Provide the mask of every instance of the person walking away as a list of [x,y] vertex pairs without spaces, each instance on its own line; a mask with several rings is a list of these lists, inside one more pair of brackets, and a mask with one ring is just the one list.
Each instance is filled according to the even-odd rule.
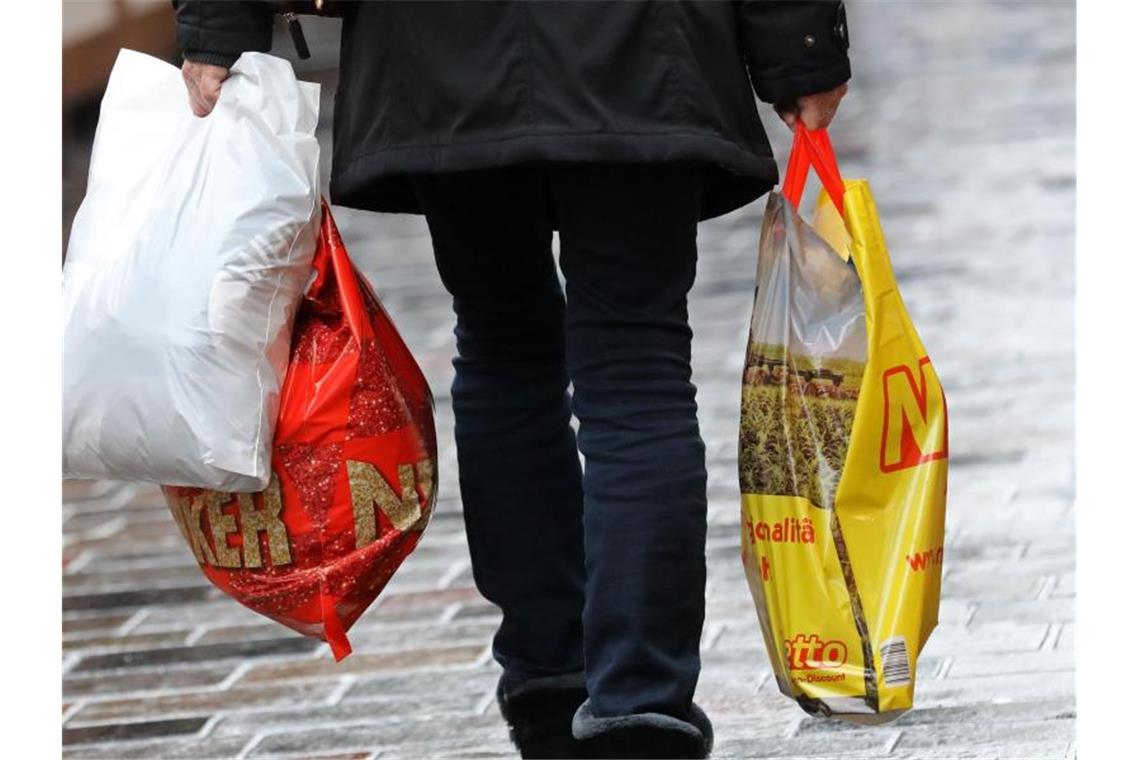
[[[713,728],[693,699],[699,672],[705,584],[706,472],[690,366],[692,338],[685,301],[695,278],[697,223],[747,204],[774,187],[778,172],[752,96],[774,105],[790,126],[798,116],[812,129],[829,124],[850,77],[845,14],[841,2],[342,2],[325,4],[343,18],[331,182],[332,203],[376,211],[425,215],[440,276],[453,300],[458,348],[452,390],[461,496],[476,586],[504,615],[492,651],[503,670],[496,694],[523,757],[707,757]],[[268,51],[276,3],[175,0],[184,74],[194,114],[208,115],[231,65],[243,51]],[[551,244],[557,230],[565,289],[560,285]]]

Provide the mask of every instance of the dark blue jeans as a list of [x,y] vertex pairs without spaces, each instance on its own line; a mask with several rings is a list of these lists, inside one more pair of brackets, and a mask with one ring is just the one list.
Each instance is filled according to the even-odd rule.
[[[696,165],[557,164],[419,177],[413,180],[430,228],[438,269],[454,303],[458,347],[452,391],[461,493],[475,581],[482,594],[504,611],[493,649],[507,690],[534,678],[584,671],[593,713],[601,717],[658,712],[686,718],[700,671],[699,642],[704,616],[706,510],[706,472],[691,374],[687,295],[694,281],[702,170]],[[559,230],[559,262],[567,284],[563,296],[551,249],[553,230]],[[571,424],[571,410],[579,422],[577,440]]]

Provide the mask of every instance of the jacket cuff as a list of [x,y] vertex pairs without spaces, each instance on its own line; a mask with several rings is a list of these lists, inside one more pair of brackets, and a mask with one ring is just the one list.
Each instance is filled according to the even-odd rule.
[[231,68],[240,56],[240,54],[211,52],[194,50],[185,50],[183,54],[183,59],[194,62],[219,66],[227,68]]
[[241,29],[233,30],[211,28],[205,29],[180,23],[177,27],[177,40],[182,50],[207,50],[239,54],[245,51],[268,51],[272,43],[272,26],[268,23],[264,29],[252,30]]
[[741,4],[738,19],[741,29],[741,37],[754,91],[761,100],[774,103],[839,87],[850,78],[850,65],[848,57],[849,40],[845,7],[842,2],[771,2],[767,0],[750,0]]
[[274,11],[270,4],[258,1],[242,0],[232,0],[228,2],[200,0],[174,0],[178,47],[184,51],[207,52],[213,54],[233,54],[235,58],[245,51],[269,51],[272,43]]
[[823,92],[839,87],[851,78],[850,62],[845,57],[842,61],[828,68],[816,71],[805,72],[774,79],[758,79],[753,81],[754,88],[759,98],[766,103],[777,103],[816,93]]

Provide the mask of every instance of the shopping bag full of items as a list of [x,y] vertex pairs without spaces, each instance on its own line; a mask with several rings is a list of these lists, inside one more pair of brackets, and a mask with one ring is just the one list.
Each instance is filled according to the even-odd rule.
[[431,393],[420,369],[369,285],[354,269],[328,209],[324,208],[314,263],[315,276],[298,310],[273,444],[272,476],[267,489],[254,495],[175,486],[163,487],[168,506],[206,576],[218,587],[248,607],[306,635],[327,641],[338,661],[352,651],[345,633],[377,596],[418,543],[429,520],[437,488],[437,454]]
[[[742,499],[742,559],[779,689],[810,713],[870,724],[890,720],[912,707],[917,657],[938,620],[948,456],[947,409],[940,381],[900,298],[868,182],[841,179],[826,131],[808,132],[801,123],[797,127],[783,190],[770,195],[761,233],[756,291],[743,377],[739,458]],[[824,187],[811,225],[796,212],[809,167],[816,169]]]
[[329,211],[318,199],[317,86],[297,80],[288,61],[248,52],[236,62],[209,117],[192,116],[178,68],[138,53],[123,50],[114,68],[100,115],[87,192],[71,234],[64,279],[64,477],[105,478],[160,483],[178,528],[209,581],[246,606],[304,634],[327,641],[338,661],[351,651],[346,632],[378,595],[420,539],[431,515],[437,484],[432,396],[423,375],[372,289],[352,265]]
[[317,125],[319,86],[298,81],[288,61],[259,53],[246,53],[236,62],[213,111],[204,119],[192,114],[179,68],[156,58],[124,49],[115,62],[102,103],[85,196],[71,230],[64,271],[63,410],[63,476],[162,483],[251,491],[266,488],[270,477],[270,444],[289,347],[291,321],[310,272],[320,218]]

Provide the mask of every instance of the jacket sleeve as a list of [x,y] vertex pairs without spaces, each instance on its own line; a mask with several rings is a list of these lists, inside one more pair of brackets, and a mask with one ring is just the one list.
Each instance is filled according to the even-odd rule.
[[847,81],[851,74],[847,51],[846,17],[840,1],[822,2],[800,0],[742,0],[736,4],[737,22],[745,59],[755,92],[762,101],[774,103],[835,88]]
[[274,10],[270,4],[256,0],[173,0],[176,17],[177,39],[185,59],[230,67],[244,51],[268,52],[271,47]]

